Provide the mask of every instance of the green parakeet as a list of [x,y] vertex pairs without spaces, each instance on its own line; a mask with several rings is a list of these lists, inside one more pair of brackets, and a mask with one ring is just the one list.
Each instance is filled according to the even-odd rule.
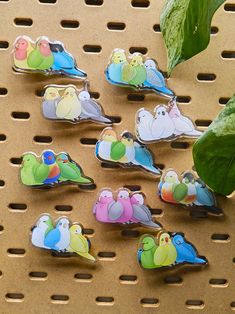
[[142,85],[146,79],[147,77],[147,73],[145,67],[143,63],[143,59],[141,55],[137,53],[135,55],[134,53],[130,63],[123,66],[122,71],[122,79],[123,81],[128,83],[137,87]]
[[125,144],[124,144],[120,141],[115,141],[117,142],[113,142],[111,146],[110,156],[112,160],[118,161],[119,160],[124,156],[125,156],[126,151],[126,147]]
[[154,255],[157,248],[157,246],[154,238],[150,236],[146,236],[146,235],[142,237],[140,241],[140,246],[142,246],[142,251],[141,248],[138,252],[138,258],[141,265],[144,268],[150,269],[155,268],[157,267],[154,262]]
[[59,181],[72,181],[85,184],[91,184],[92,182],[89,178],[83,177],[80,169],[77,165],[69,160],[68,155],[64,154],[66,153],[62,153],[57,156],[56,161],[60,169],[60,172],[61,174],[59,178]]
[[41,70],[49,70],[52,66],[54,62],[54,58],[52,53],[50,49],[49,42],[45,39],[41,39],[36,43],[36,47],[31,51],[27,59],[28,66],[34,69]]
[[154,262],[158,267],[165,266],[169,266],[175,263],[177,256],[177,252],[173,244],[172,243],[170,236],[168,233],[165,232],[161,234],[159,240],[159,245],[156,250],[154,254]]
[[32,186],[33,185],[38,185],[43,183],[43,180],[38,177],[35,177],[35,173],[40,165],[41,164],[37,161],[37,157],[35,155],[28,153],[23,156],[22,167],[20,171],[20,175],[22,183],[26,185]]

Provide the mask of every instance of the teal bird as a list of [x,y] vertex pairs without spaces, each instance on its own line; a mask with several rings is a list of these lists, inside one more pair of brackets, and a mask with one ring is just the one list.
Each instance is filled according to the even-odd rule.
[[122,84],[124,83],[122,79],[122,69],[125,64],[128,64],[124,50],[119,48],[114,50],[111,59],[111,63],[108,67],[105,73],[106,74],[106,78],[112,83],[116,84],[120,83]]
[[150,152],[146,147],[145,145],[142,145],[135,141],[134,144],[135,153],[135,157],[133,161],[131,162],[134,164],[139,165],[152,173],[157,174],[161,174],[161,170],[154,166],[154,164],[152,155]]
[[36,46],[30,53],[28,56],[27,60],[28,66],[34,69],[41,70],[49,70],[52,66],[54,62],[54,60],[52,52],[51,52],[48,40],[44,39],[41,39],[37,41]]
[[123,66],[122,71],[122,80],[127,83],[136,87],[141,87],[146,79],[147,75],[145,67],[143,63],[143,59],[141,55],[138,53],[134,53],[130,63]]
[[70,160],[69,156],[65,153],[62,153],[57,156],[56,160],[60,170],[60,174],[59,181],[70,181],[77,182],[83,184],[91,184],[92,182],[92,180],[90,178],[86,177],[83,176],[81,169],[77,164]]

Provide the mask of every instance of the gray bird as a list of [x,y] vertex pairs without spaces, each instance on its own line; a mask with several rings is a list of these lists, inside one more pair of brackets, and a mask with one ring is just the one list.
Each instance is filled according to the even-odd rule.
[[82,110],[82,111],[79,117],[81,119],[91,119],[100,122],[111,124],[112,122],[111,120],[107,118],[103,115],[102,108],[92,99],[91,98],[89,92],[85,91],[81,91],[78,96],[81,104]]
[[57,115],[56,114],[56,107],[61,97],[60,96],[58,90],[54,87],[49,87],[45,90],[44,99],[42,105],[42,110],[44,117],[48,118],[49,119],[58,119]]

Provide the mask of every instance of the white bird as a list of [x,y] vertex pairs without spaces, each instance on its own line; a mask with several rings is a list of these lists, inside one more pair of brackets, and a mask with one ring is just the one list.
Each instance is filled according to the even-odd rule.
[[188,135],[193,137],[197,137],[201,135],[203,133],[200,131],[196,130],[195,126],[192,121],[188,118],[182,115],[175,101],[174,101],[172,106],[169,112],[169,116],[173,122],[174,123],[175,129],[174,134],[177,136],[184,134],[184,135]]
[[78,98],[76,91],[74,87],[69,87],[67,88],[66,88],[64,93],[57,105],[56,110],[56,114],[58,118],[75,121],[75,120],[79,119],[82,110],[80,101]]
[[35,227],[33,228],[31,242],[32,240],[32,244],[37,247],[50,249],[50,248],[45,246],[44,243],[45,236],[48,231],[49,230],[53,229],[52,221],[50,216],[48,215],[42,215],[38,220]]
[[139,109],[136,116],[136,131],[138,139],[142,142],[152,141],[154,139],[151,131],[154,118],[152,114],[144,108]]
[[174,134],[175,128],[174,124],[170,117],[169,116],[167,109],[164,105],[159,105],[161,106],[156,106],[154,110],[155,114],[154,120],[152,124],[152,133],[154,140],[166,139],[170,137]]

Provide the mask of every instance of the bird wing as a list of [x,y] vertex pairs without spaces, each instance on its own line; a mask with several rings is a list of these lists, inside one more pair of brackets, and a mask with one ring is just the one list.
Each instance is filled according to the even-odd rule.
[[40,182],[42,182],[47,179],[48,176],[50,172],[50,170],[49,166],[45,165],[46,164],[42,163],[37,167],[35,167],[34,172],[35,181]]
[[142,165],[152,166],[153,162],[153,161],[152,157],[150,153],[145,147],[141,146],[142,147],[135,147],[135,160],[141,164]]
[[154,254],[154,263],[158,266],[162,266],[164,263],[167,257],[167,250],[164,250],[164,247],[159,246],[156,250]]
[[56,116],[59,118],[64,118],[70,113],[71,109],[71,107],[67,101],[62,97],[60,101],[58,103],[56,109]]
[[60,52],[51,52],[53,53],[54,61],[54,65],[62,69],[70,69],[74,67],[74,61],[72,57],[64,51]]
[[137,73],[135,67],[133,67],[128,64],[127,64],[122,67],[122,79],[124,82],[128,82],[132,80],[134,77],[135,79],[135,77]]
[[147,69],[147,79],[148,83],[149,83],[158,87],[162,87],[166,85],[165,84],[164,79],[161,73],[160,72],[153,69]]
[[89,117],[94,117],[101,116],[102,114],[100,106],[94,101],[90,99],[91,100],[85,101],[81,101],[82,111],[82,113]]
[[215,198],[213,194],[208,190],[206,186],[204,186],[200,185],[197,181],[195,182],[196,188],[197,202],[198,202],[203,205],[210,206],[216,205],[215,204]]
[[174,189],[173,193],[173,197],[176,201],[180,202],[181,201],[187,196],[188,190],[187,185],[183,183],[181,183],[177,185],[176,186]]
[[64,178],[73,180],[71,179],[77,179],[78,175],[75,169],[73,169],[73,166],[69,163],[70,164],[66,164],[60,165],[61,175]]
[[28,55],[27,62],[28,66],[32,68],[33,68],[37,69],[35,68],[39,67],[43,60],[43,58],[37,48],[35,48],[35,49],[31,51],[32,52]]
[[110,155],[111,159],[112,159],[116,161],[120,160],[125,154],[126,152],[126,148],[124,144],[120,141],[117,141],[113,143],[112,142]]
[[152,220],[152,217],[150,211],[148,207],[144,205],[138,205],[134,204],[133,206],[132,204],[133,212],[133,217],[135,218],[141,222],[148,222]]
[[124,209],[121,203],[117,201],[118,202],[112,202],[112,203],[108,205],[108,217],[109,219],[114,221],[121,217],[122,213],[123,215]]
[[75,252],[84,253],[88,252],[88,244],[86,238],[82,235],[77,234],[76,236],[75,234],[73,241],[71,241],[70,246]]
[[60,240],[61,235],[59,230],[55,228],[56,229],[51,230],[46,236],[44,240],[44,245],[48,247],[53,248]]

